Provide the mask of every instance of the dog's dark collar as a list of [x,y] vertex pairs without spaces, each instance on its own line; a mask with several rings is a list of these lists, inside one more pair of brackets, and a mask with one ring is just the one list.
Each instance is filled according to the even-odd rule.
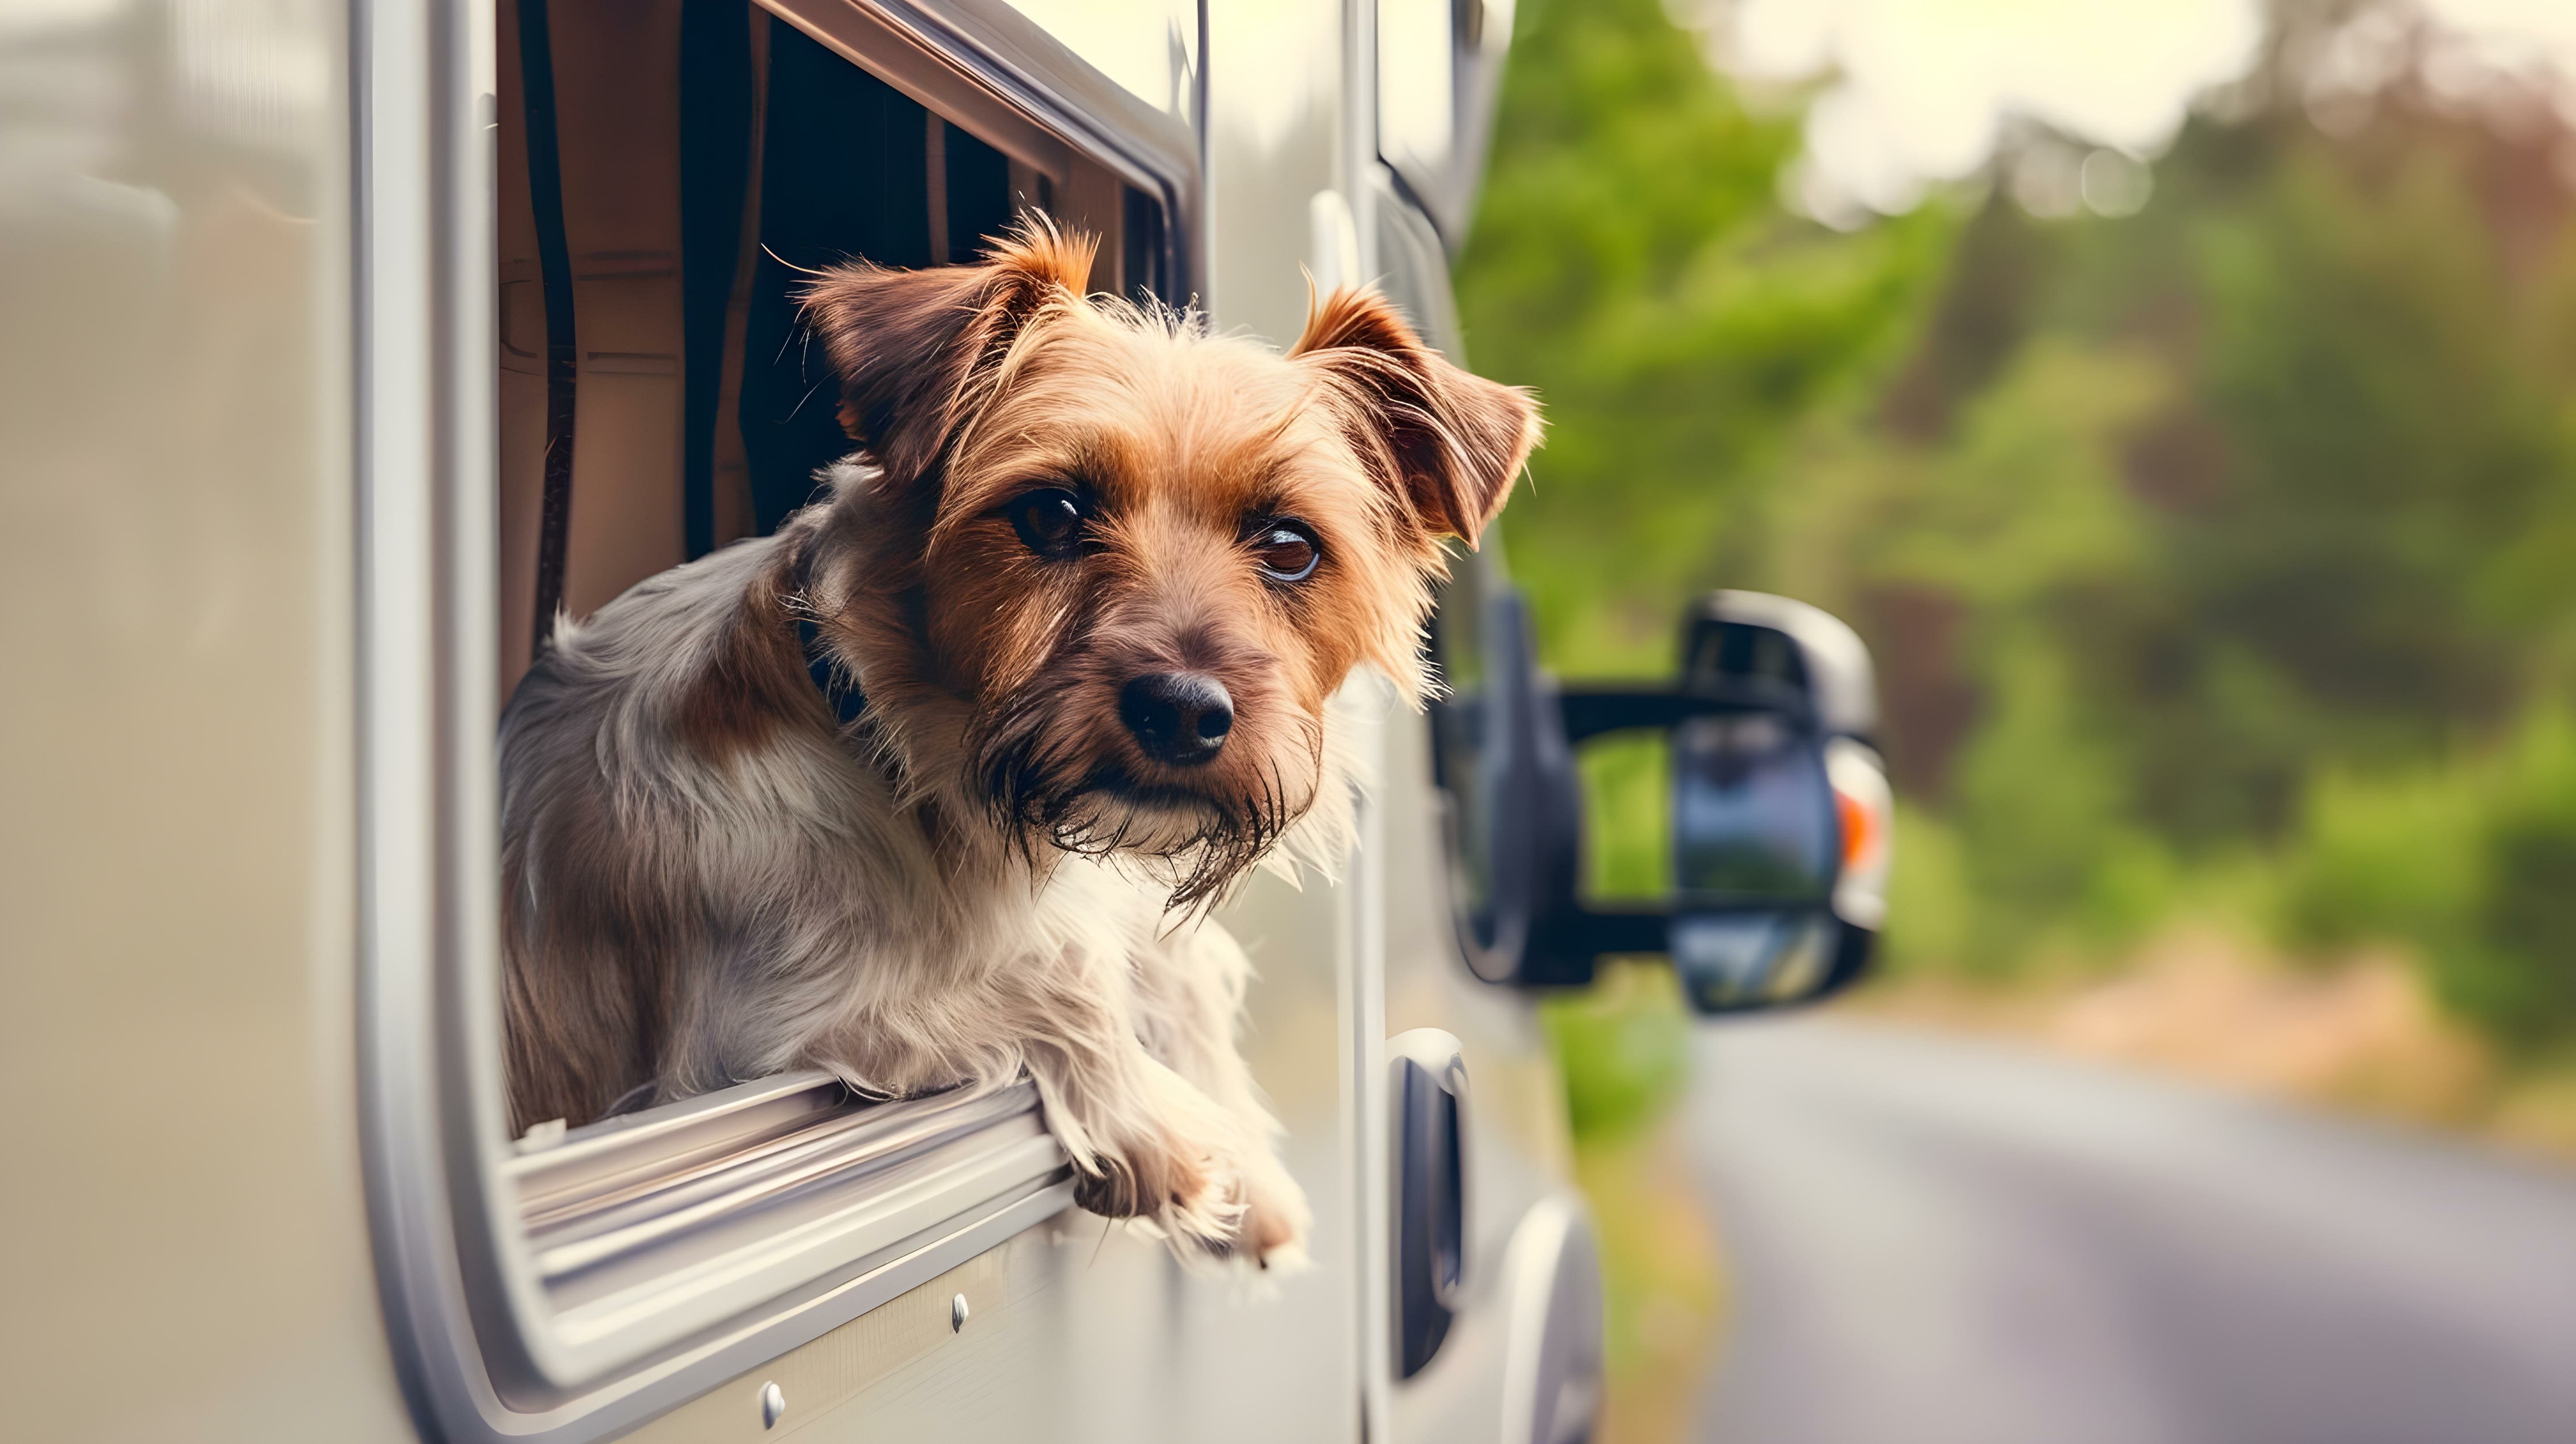
[[866,698],[856,679],[840,663],[826,642],[809,606],[800,604],[796,609],[796,623],[801,647],[813,682],[835,714],[840,729],[847,732],[865,713]]

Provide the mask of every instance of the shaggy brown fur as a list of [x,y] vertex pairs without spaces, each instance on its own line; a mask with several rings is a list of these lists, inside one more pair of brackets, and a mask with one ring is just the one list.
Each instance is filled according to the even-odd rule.
[[[852,264],[813,281],[807,311],[843,383],[842,417],[862,452],[829,473],[833,493],[780,531],[645,582],[583,624],[566,621],[511,703],[502,726],[511,1091],[517,1121],[590,1120],[626,1099],[669,1099],[792,1067],[827,1067],[878,1094],[1033,1078],[1095,1210],[1149,1218],[1200,1252],[1290,1259],[1301,1246],[1307,1210],[1270,1150],[1274,1128],[1232,1043],[1247,965],[1204,911],[1254,864],[1293,855],[1329,868],[1347,842],[1350,781],[1337,754],[1329,700],[1355,666],[1375,665],[1412,701],[1426,688],[1418,639],[1445,536],[1476,537],[1500,506],[1539,429],[1529,397],[1460,372],[1420,344],[1382,299],[1346,291],[1321,300],[1288,356],[1082,290],[1090,247],[1040,228],[975,266],[906,273]],[[1232,719],[1209,756],[1176,759],[1121,708],[1131,682],[1182,673],[1222,687]],[[867,701],[846,732],[807,673],[800,616]]]

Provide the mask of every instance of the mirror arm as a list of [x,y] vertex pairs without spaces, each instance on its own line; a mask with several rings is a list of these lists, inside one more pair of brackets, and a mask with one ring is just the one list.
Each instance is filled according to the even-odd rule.
[[[1669,927],[1674,910],[1668,905],[1650,904],[1595,906],[1578,904],[1555,919],[1545,952],[1561,960],[1588,962],[1615,955],[1669,955]],[[1835,919],[1842,933],[1834,966],[1837,981],[1827,992],[1864,971],[1874,934]],[[1779,904],[1746,903],[1731,905],[1720,902],[1695,909],[1702,914],[1738,912],[1769,914],[1780,912]]]
[[1580,952],[1592,959],[1619,954],[1665,954],[1669,947],[1670,908],[1649,904],[1631,907],[1595,907],[1578,905],[1564,923],[1570,952]]
[[1484,696],[1478,694],[1435,696],[1428,701],[1427,710],[1437,723],[1451,727],[1458,742],[1470,748],[1482,745],[1484,740],[1486,707]]
[[1630,730],[1664,730],[1695,717],[1740,715],[1757,712],[1785,715],[1802,724],[1811,721],[1811,708],[1795,690],[1761,679],[1745,679],[1714,690],[1640,689],[1631,687],[1564,685],[1558,699],[1564,734],[1569,747],[1611,732]]

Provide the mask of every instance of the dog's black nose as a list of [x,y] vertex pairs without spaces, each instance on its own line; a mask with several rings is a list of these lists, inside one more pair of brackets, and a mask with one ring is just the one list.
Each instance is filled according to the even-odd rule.
[[1234,721],[1230,695],[1217,679],[1202,672],[1172,672],[1143,675],[1128,682],[1121,691],[1121,718],[1148,756],[1169,764],[1187,765],[1205,762],[1220,753]]

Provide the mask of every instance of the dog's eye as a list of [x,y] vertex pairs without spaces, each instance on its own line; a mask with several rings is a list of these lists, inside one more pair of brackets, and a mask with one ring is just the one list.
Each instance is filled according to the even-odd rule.
[[1270,523],[1253,537],[1254,554],[1263,573],[1274,580],[1286,582],[1303,581],[1312,574],[1320,561],[1320,546],[1313,532],[1301,522],[1283,521]]
[[1033,553],[1056,559],[1071,555],[1082,539],[1086,511],[1075,493],[1054,487],[1027,493],[1009,503],[1006,512],[1018,536]]

